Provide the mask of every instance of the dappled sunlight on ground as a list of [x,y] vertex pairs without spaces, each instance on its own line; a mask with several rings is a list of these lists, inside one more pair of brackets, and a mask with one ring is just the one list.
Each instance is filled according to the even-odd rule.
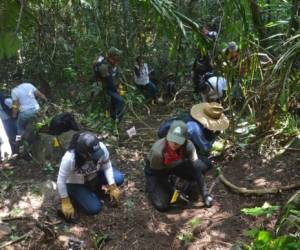
[[[16,216],[25,215],[29,218],[12,221],[8,221],[9,226],[19,228],[19,232],[13,232],[19,236],[29,231],[33,235],[28,239],[16,245],[16,249],[31,246],[31,249],[56,249],[68,249],[69,241],[77,241],[86,249],[97,249],[94,244],[101,241],[103,250],[145,249],[158,250],[170,249],[211,250],[227,250],[236,242],[248,240],[244,233],[251,228],[259,226],[268,229],[274,228],[276,221],[276,214],[270,218],[262,217],[250,217],[241,213],[242,208],[261,206],[266,200],[272,205],[282,205],[288,198],[291,193],[281,193],[277,195],[253,196],[244,196],[232,193],[218,180],[215,169],[208,172],[206,177],[209,188],[215,182],[212,192],[214,202],[212,208],[205,208],[201,199],[186,206],[176,205],[168,213],[160,213],[151,206],[145,194],[145,182],[143,170],[144,159],[157,136],[157,129],[161,121],[168,116],[158,116],[154,114],[165,114],[173,112],[173,107],[153,107],[151,116],[144,117],[145,122],[151,124],[150,128],[145,129],[145,124],[135,121],[135,125],[138,134],[129,139],[126,131],[132,122],[123,129],[121,124],[119,131],[120,141],[116,144],[110,144],[109,148],[113,163],[125,173],[125,183],[121,186],[122,196],[122,201],[119,207],[115,207],[108,201],[108,197],[102,197],[102,211],[99,215],[89,216],[79,213],[79,218],[74,225],[63,221],[55,214],[59,203],[55,182],[58,168],[54,168],[54,172],[47,175],[43,172],[43,166],[35,166],[21,161],[16,167],[13,174],[8,178],[8,185],[4,185],[5,190],[1,192],[0,217],[7,217],[15,208]],[[215,161],[214,166],[219,165],[227,179],[236,185],[248,188],[263,188],[275,185],[286,185],[299,181],[300,168],[295,155],[290,152],[271,161],[261,157],[253,150],[247,150],[235,149],[234,156],[229,151]],[[4,240],[10,240],[8,235]],[[57,235],[51,233],[56,231]]]

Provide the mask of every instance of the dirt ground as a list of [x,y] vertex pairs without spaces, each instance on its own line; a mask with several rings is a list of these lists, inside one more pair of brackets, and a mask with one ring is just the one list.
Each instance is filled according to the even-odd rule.
[[[20,241],[7,246],[6,249],[81,249],[75,247],[80,245],[82,249],[152,249],[230,249],[235,243],[249,240],[245,234],[248,229],[260,226],[267,229],[272,229],[276,221],[276,213],[271,218],[259,217],[251,217],[241,214],[240,209],[247,207],[262,206],[265,201],[273,205],[283,205],[292,194],[292,191],[275,195],[253,196],[247,197],[232,193],[217,179],[216,166],[221,166],[223,174],[233,183],[239,186],[252,188],[257,187],[269,187],[296,183],[300,181],[299,151],[287,151],[283,154],[272,159],[259,155],[256,148],[244,150],[240,149],[229,149],[213,161],[215,168],[206,175],[208,186],[213,185],[212,194],[215,200],[213,207],[206,209],[201,201],[185,206],[174,206],[168,213],[161,213],[153,209],[146,198],[144,190],[143,160],[156,138],[157,129],[161,121],[167,118],[174,111],[174,106],[159,105],[146,108],[136,113],[138,117],[125,119],[122,123],[119,130],[119,142],[105,141],[111,151],[113,162],[125,173],[126,179],[122,189],[122,204],[118,207],[114,207],[104,200],[102,212],[97,216],[89,216],[80,213],[77,223],[66,223],[56,216],[56,209],[58,202],[55,186],[58,166],[39,165],[21,160],[14,161],[0,171],[1,180],[0,195],[0,217],[2,221],[9,229],[6,236],[0,237],[0,244],[15,240],[21,237]],[[133,126],[137,129],[137,135],[130,139],[125,131]],[[175,109],[189,109],[189,105],[177,101]]]

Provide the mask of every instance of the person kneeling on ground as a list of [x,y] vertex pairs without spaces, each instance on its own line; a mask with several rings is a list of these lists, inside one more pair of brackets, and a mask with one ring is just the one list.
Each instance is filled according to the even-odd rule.
[[108,185],[107,191],[109,194],[111,201],[119,202],[120,196],[120,191],[118,187],[120,185],[124,182],[124,176],[122,172],[113,167],[109,157],[109,153],[105,145],[93,134],[89,132],[82,132],[74,135],[70,143],[69,148],[63,157],[60,166],[57,181],[58,190],[61,200],[61,206],[62,212],[67,219],[74,218],[74,208],[72,203],[76,203],[85,213],[91,215],[99,213],[101,208],[101,204],[97,195],[101,190],[102,185]]
[[152,147],[147,159],[145,168],[146,186],[146,190],[149,194],[150,201],[157,210],[162,212],[168,210],[172,199],[174,188],[169,180],[171,176],[176,176],[189,181],[194,181],[197,183],[197,187],[201,193],[206,207],[211,207],[213,199],[208,193],[207,187],[202,172],[205,171],[205,165],[202,161],[198,159],[197,153],[194,145],[191,141],[187,139],[187,129],[186,124],[182,121],[173,121],[166,137],[156,141]]

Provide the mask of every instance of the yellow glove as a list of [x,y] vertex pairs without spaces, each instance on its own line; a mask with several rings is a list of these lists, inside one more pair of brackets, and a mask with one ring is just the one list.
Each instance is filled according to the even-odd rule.
[[116,200],[114,201],[119,202],[121,193],[119,189],[116,185],[117,184],[113,184],[108,187],[108,192],[110,196],[110,200],[112,201]]
[[69,219],[73,217],[74,217],[74,212],[75,212],[72,204],[69,197],[66,197],[61,199],[62,211],[64,215],[67,219]]

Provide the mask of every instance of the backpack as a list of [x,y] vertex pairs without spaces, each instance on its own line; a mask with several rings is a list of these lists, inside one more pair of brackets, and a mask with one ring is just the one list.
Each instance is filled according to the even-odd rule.
[[93,69],[94,73],[96,79],[100,79],[100,81],[102,77],[101,74],[100,69],[102,64],[106,63],[106,60],[103,58],[102,60],[98,61],[93,65]]
[[4,112],[9,116],[13,115],[12,114],[12,109],[5,104],[5,99],[10,98],[9,96],[4,96],[1,92],[0,95],[0,104]]
[[212,77],[216,75],[212,72],[208,72],[203,75],[199,76],[196,83],[196,90],[199,92],[205,93],[210,91],[208,90],[211,88],[213,88],[208,80]]
[[59,114],[55,116],[54,116],[50,122],[49,129],[49,134],[54,135],[59,135],[70,130],[73,130],[78,131],[79,129],[79,127],[74,118],[73,114],[66,112],[64,113]]

